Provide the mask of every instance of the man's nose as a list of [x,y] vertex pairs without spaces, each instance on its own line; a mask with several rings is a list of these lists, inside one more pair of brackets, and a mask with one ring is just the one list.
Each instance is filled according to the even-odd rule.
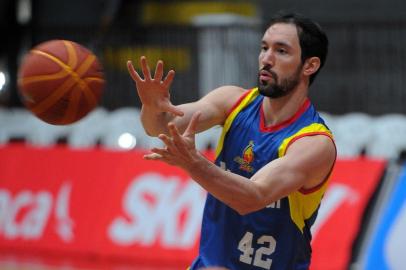
[[261,60],[262,65],[270,65],[271,67],[274,66],[275,61],[274,56],[274,54],[271,49],[269,49],[263,53],[263,56]]

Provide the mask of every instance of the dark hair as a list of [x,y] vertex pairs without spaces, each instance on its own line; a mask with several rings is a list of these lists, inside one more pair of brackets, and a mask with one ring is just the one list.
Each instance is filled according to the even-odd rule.
[[328,50],[328,40],[327,36],[323,30],[321,29],[320,25],[308,18],[307,18],[300,14],[296,13],[290,13],[283,11],[281,11],[271,18],[268,28],[277,23],[284,23],[293,24],[296,26],[301,49],[301,59],[303,64],[307,58],[313,57],[318,57],[320,60],[320,67],[317,72],[311,75],[309,85],[313,82],[316,76],[321,69],[324,65],[327,56]]

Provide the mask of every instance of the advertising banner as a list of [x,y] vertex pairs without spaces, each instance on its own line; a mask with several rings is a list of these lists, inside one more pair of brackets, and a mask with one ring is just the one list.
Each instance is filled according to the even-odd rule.
[[372,269],[389,270],[400,270],[405,269],[406,261],[405,253],[406,233],[406,164],[402,169],[400,176],[396,181],[396,185],[390,193],[389,198],[380,216],[376,230],[372,233],[371,242],[364,256],[367,261],[363,263],[366,270]]
[[[33,251],[43,254],[60,254],[81,257],[86,256],[95,260],[131,261],[135,265],[158,266],[150,269],[185,269],[197,255],[202,213],[207,192],[202,189],[182,170],[157,161],[145,161],[142,157],[145,152],[138,150],[121,152],[102,149],[74,150],[64,147],[35,148],[28,146],[11,144],[0,148],[0,251]],[[359,159],[357,160],[339,160],[333,172],[330,184],[319,211],[319,216],[313,228],[313,254],[312,269],[345,269],[350,259],[352,244],[358,232],[363,212],[383,173],[386,162],[379,160]]]
[[122,257],[149,264],[175,265],[186,268],[197,254],[198,239],[202,214],[206,193],[183,172],[177,168],[161,163],[142,160],[142,151],[122,152],[107,152],[103,150],[73,151],[63,147],[59,148],[39,149],[22,146],[8,146],[0,148],[0,249],[27,250],[50,252],[60,251],[67,254],[83,254],[99,257]]
[[312,228],[313,236],[312,245],[313,251],[311,270],[340,270],[347,269],[351,258],[352,246],[359,232],[364,211],[384,172],[386,162],[382,160],[377,160],[361,158],[360,159],[340,160],[336,163],[329,186],[323,199],[316,222]]

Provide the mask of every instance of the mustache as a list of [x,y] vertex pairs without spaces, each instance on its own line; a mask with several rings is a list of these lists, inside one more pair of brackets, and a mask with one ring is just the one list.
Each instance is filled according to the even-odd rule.
[[265,71],[271,74],[274,79],[277,80],[278,78],[277,74],[272,70],[270,65],[266,65],[259,71]]

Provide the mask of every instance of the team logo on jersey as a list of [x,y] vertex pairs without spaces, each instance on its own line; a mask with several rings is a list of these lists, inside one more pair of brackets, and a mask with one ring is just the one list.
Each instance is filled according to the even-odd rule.
[[250,173],[254,170],[251,164],[253,162],[254,158],[254,153],[253,146],[254,148],[254,143],[253,141],[249,141],[249,144],[245,147],[243,151],[242,156],[238,156],[234,158],[234,161],[241,165],[240,166],[239,169]]

